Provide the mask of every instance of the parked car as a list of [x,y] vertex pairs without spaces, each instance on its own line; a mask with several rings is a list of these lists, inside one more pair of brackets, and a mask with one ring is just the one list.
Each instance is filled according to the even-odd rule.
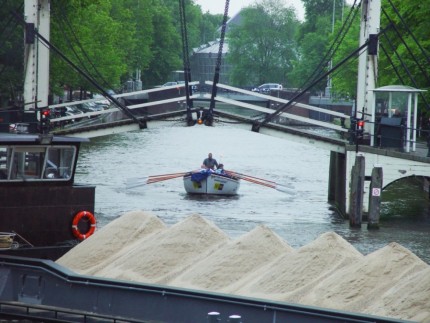
[[93,95],[93,99],[97,99],[97,101],[94,101],[94,103],[102,107],[103,109],[107,109],[109,107],[110,103],[110,101],[100,94],[97,94],[97,93]]
[[283,86],[281,84],[277,83],[266,83],[252,89],[253,92],[266,93],[266,94],[271,92],[273,90],[282,90],[283,88]]
[[[103,107],[102,107],[98,105],[93,102],[87,102],[85,103],[77,104],[76,107],[84,113],[94,112],[103,110]],[[93,119],[96,116],[92,116]]]
[[171,86],[177,85],[179,83],[177,82],[167,82],[163,84],[162,87]]
[[[197,91],[198,87],[197,89],[197,85],[190,85],[192,91]],[[177,84],[185,84],[185,81],[178,81]]]
[[75,106],[73,105],[65,107],[65,109],[66,109],[64,113],[66,116],[76,116],[76,118],[72,119],[71,122],[79,121],[82,120],[83,116],[81,115],[85,114]]

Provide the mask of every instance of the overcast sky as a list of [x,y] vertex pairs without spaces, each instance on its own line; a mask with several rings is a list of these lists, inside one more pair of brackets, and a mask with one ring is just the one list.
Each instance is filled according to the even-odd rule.
[[[204,13],[208,11],[212,14],[223,14],[225,7],[225,0],[195,0],[195,3],[201,6]],[[256,2],[256,0],[230,0],[229,5],[228,15],[231,17],[238,13],[243,7],[246,7]],[[285,4],[285,6],[294,7],[297,15],[299,19],[303,21],[304,17],[304,10],[303,3],[299,0],[282,0]]]
[[[201,6],[202,10],[204,13],[208,11],[212,14],[223,14],[225,7],[225,0],[194,0],[195,3]],[[243,7],[246,7],[256,2],[259,2],[259,0],[230,0],[228,13],[229,17],[231,17],[238,13]],[[296,11],[297,16],[300,21],[304,21],[304,8],[303,4],[301,0],[280,0],[284,2],[286,7],[293,7]],[[350,6],[354,1],[352,0],[345,0]]]

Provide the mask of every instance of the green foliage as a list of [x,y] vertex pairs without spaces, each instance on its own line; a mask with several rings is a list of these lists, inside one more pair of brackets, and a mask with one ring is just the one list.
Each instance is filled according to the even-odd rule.
[[231,76],[231,83],[237,85],[254,85],[266,82],[277,82],[289,86],[291,82],[288,77],[292,69],[292,62],[296,57],[296,48],[294,36],[299,23],[292,9],[283,7],[279,1],[275,0],[267,0],[242,10],[241,14],[242,20],[240,25],[231,26],[228,37],[229,49],[228,62],[233,66]]
[[[385,0],[383,3],[383,13],[381,19],[381,26],[384,27],[391,24],[395,27],[390,28],[385,35],[380,38],[380,44],[387,53],[380,51],[381,63],[381,67],[390,73],[381,73],[381,82],[391,84],[402,84],[422,88],[428,88],[430,84],[430,68],[428,62],[430,50],[430,41],[428,37],[428,32],[430,28],[430,23],[428,19],[430,12],[430,7],[422,1],[412,0],[407,2],[391,0],[392,1]],[[390,60],[398,69],[398,74],[396,74]],[[420,40],[417,45],[415,39]],[[403,66],[407,67],[407,71],[404,67]],[[409,32],[412,31],[413,35]]]
[[149,68],[144,71],[144,83],[152,86],[164,82],[170,71],[178,68],[181,64],[181,51],[182,47],[181,42],[180,35],[174,25],[168,8],[162,5],[156,4],[153,0],[152,9],[152,23],[154,27],[153,38],[151,49],[154,58],[151,62]]
[[223,15],[219,14],[217,15],[213,15],[208,13],[204,13],[201,18],[199,26],[200,34],[200,39],[196,47],[202,44],[204,44],[220,37],[219,33],[217,31],[220,26],[222,23],[223,19]]
[[[349,60],[331,75],[332,79],[332,92],[335,96],[347,98],[355,98],[357,89],[358,59],[358,54]],[[359,11],[353,11],[350,18],[352,22],[349,27],[333,57],[333,66],[335,66],[339,63],[346,57],[355,51],[359,46],[360,15]],[[338,34],[342,29],[342,24],[345,22],[338,21],[335,26],[335,30],[334,34]],[[345,13],[345,15],[350,12],[351,8],[347,7]]]
[[[76,65],[105,89],[119,90],[124,82],[135,76],[134,72],[139,68],[142,72],[142,81],[147,87],[166,82],[172,70],[182,69],[183,59],[179,6],[179,0],[57,0],[51,3],[51,29],[50,42]],[[15,0],[4,0],[0,11],[1,17],[10,17],[12,23],[7,34],[1,35],[0,62],[0,95],[7,100],[12,89],[22,91],[23,77],[23,28],[10,14],[11,9],[18,9],[18,14],[23,15],[23,3]],[[191,0],[185,0],[189,51],[201,44],[203,39],[209,40],[215,33],[219,20],[219,15],[202,14],[200,7]],[[56,54],[51,52],[50,69],[50,85],[52,93],[62,94],[64,88],[81,89],[92,91],[96,88]],[[6,26],[8,19],[3,19],[2,23]]]
[[0,106],[8,104],[9,99],[15,98],[21,89],[23,84],[22,80],[23,70],[23,38],[22,40],[23,30],[22,25],[14,18],[10,14],[11,11],[23,11],[20,2],[10,0],[8,1],[3,1],[0,7],[0,17],[4,17],[0,21]]
[[[328,70],[330,58],[329,47],[330,49],[330,38],[334,34],[333,25],[333,21],[340,21],[343,15],[342,9],[343,7],[343,0],[328,1],[324,0],[303,0],[305,8],[305,21],[301,26],[297,34],[298,50],[300,54],[300,59],[294,62],[294,69],[292,75],[295,87],[302,88],[309,86]],[[322,92],[327,85],[326,79],[313,86],[312,92]]]
[[[148,66],[143,69],[143,82],[145,86],[154,86],[169,81],[170,71],[183,69],[183,50],[181,31],[179,4],[179,0],[165,0],[160,3],[160,1],[153,0],[150,7],[153,30],[152,37],[151,53],[153,58]],[[193,1],[185,0],[185,10],[186,26],[188,42],[188,54],[191,54],[193,48],[200,46],[202,42],[209,35],[213,35],[217,27],[213,22],[218,15],[212,16],[208,14],[203,15],[199,6],[195,5]]]
[[[381,30],[387,29],[386,33],[380,36],[379,40],[378,63],[378,87],[389,85],[406,85],[422,89],[430,90],[430,69],[429,64],[430,42],[427,36],[430,25],[428,18],[430,7],[421,1],[415,0],[408,1],[392,0],[383,0],[381,14]],[[334,74],[333,81],[333,87],[338,95],[347,96],[355,96],[357,85],[356,79],[358,63],[356,59],[351,61]],[[359,47],[358,43],[360,23],[360,13],[356,18],[347,35],[342,42],[335,56],[335,62],[338,62]],[[422,109],[429,109],[426,103],[430,103],[430,97],[428,91],[419,100]],[[340,28],[339,24],[336,29]]]
[[[117,88],[120,84],[120,78],[127,70],[126,60],[128,43],[133,35],[127,32],[130,28],[125,27],[120,21],[111,16],[112,6],[110,0],[99,0],[97,1],[57,1],[52,7],[53,14],[51,18],[52,29],[50,41],[72,61],[106,88]],[[56,55],[51,54],[51,86],[57,94],[65,85],[74,89],[82,88],[93,91],[94,87]],[[129,16],[125,10],[120,12],[116,11],[121,18]]]
[[[167,81],[172,70],[183,69],[183,59],[179,5],[179,0],[57,0],[51,2],[51,42],[67,57],[105,88],[121,89],[121,84],[132,77],[137,68],[142,71],[142,81],[146,87],[157,85]],[[226,40],[229,48],[228,63],[233,66],[231,80],[234,85],[255,85],[267,82],[280,82],[286,87],[303,87],[327,71],[330,56],[326,56],[349,11],[349,6],[343,7],[343,0],[302,0],[306,10],[305,21],[301,24],[297,19],[293,9],[285,7],[280,0],[264,0],[242,10],[242,25],[231,26]],[[381,29],[391,24],[396,26],[380,37],[378,85],[403,84],[429,90],[430,82],[429,52],[430,8],[425,1],[382,0]],[[23,14],[23,1],[4,0],[0,9],[1,20],[0,25],[0,95],[2,103],[23,89],[23,27],[10,14],[11,9]],[[219,37],[219,27],[224,17],[202,12],[200,7],[192,0],[185,0],[189,54],[192,49]],[[66,85],[75,89],[84,88],[91,91],[95,88],[55,54],[51,54],[50,84],[52,93],[61,93]],[[358,60],[352,59],[332,75],[333,91],[340,96],[355,97]],[[332,57],[334,66],[358,47],[359,22],[360,12]],[[313,87],[312,91],[322,91],[326,85],[326,79]],[[430,103],[430,90],[424,95]],[[404,38],[402,42],[396,31]],[[335,22],[333,31],[333,12]],[[391,3],[398,10],[399,16]]]
[[[322,74],[323,74],[327,66],[327,64],[321,65],[324,53],[326,52],[326,36],[319,33],[307,33],[301,41],[300,52],[300,60],[296,60],[294,63],[294,69],[291,75],[292,79],[294,80],[293,87],[300,88],[310,85],[312,81]],[[323,81],[316,86],[315,85],[314,90],[321,90],[325,87],[325,83]]]

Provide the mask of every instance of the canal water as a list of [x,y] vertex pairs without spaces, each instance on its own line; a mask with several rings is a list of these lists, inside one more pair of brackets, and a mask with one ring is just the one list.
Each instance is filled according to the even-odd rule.
[[[232,125],[218,123],[211,127],[202,126],[186,127],[182,123],[166,122],[165,124],[140,131],[113,135],[93,139],[82,147],[75,182],[96,185],[96,198],[95,213],[100,228],[128,211],[141,210],[152,212],[168,225],[172,225],[192,214],[200,214],[211,221],[231,237],[236,238],[262,223],[275,232],[294,248],[298,248],[309,243],[325,232],[332,231],[340,235],[362,253],[367,254],[383,247],[391,242],[396,242],[407,248],[430,265],[430,225],[428,194],[421,191],[419,182],[413,179],[397,185],[393,185],[383,192],[382,216],[380,230],[368,231],[364,222],[361,229],[350,229],[348,220],[342,219],[331,207],[327,200],[329,161],[329,151],[236,128]],[[190,196],[185,193],[181,177],[132,189],[125,188],[127,179],[163,174],[191,171],[199,168],[209,152],[229,170],[269,180],[288,186],[292,192],[286,193],[242,180],[238,197],[200,197]]]

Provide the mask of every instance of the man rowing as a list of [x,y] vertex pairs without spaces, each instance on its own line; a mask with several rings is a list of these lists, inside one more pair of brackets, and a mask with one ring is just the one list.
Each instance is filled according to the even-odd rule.
[[212,153],[209,153],[208,156],[208,158],[204,159],[203,164],[203,166],[207,169],[215,170],[215,166],[216,167],[218,168],[218,164],[216,160],[212,157]]

